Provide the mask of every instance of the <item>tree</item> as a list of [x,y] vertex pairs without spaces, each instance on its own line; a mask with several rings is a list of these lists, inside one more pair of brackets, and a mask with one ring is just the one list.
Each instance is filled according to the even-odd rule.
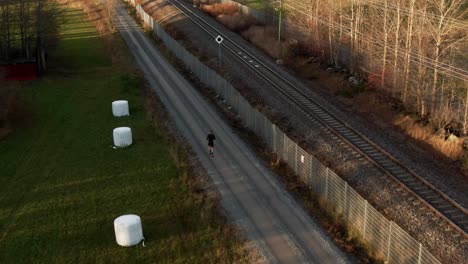
[[447,112],[452,113],[451,118],[462,121],[465,117],[461,108],[465,99],[465,93],[460,87],[468,86],[468,72],[466,68],[468,49],[468,29],[466,0],[305,0],[303,1],[286,1],[284,6],[288,13],[287,22],[299,25],[304,29],[304,35],[308,36],[313,46],[329,52],[328,62],[346,67],[354,74],[365,72],[379,75],[381,88],[392,91],[387,94],[401,100],[407,109],[418,111],[420,115],[429,115],[433,118],[446,118]]
[[[441,101],[437,102],[436,98],[438,91],[439,84],[440,66],[441,61],[446,53],[458,43],[464,41],[467,37],[467,35],[461,38],[453,39],[453,35],[458,28],[452,23],[449,21],[457,20],[464,17],[465,12],[460,11],[465,2],[464,0],[433,0],[433,2],[437,16],[434,22],[429,24],[434,47],[433,76],[431,95],[431,112],[436,112],[438,105],[442,106],[443,105]],[[439,90],[441,94],[444,91],[440,88]]]
[[10,4],[10,0],[5,0],[0,2],[1,14],[0,31],[4,34],[0,34],[0,40],[1,54],[0,59],[2,59],[7,61],[9,60],[10,46],[11,41],[10,38],[10,21],[11,13]]
[[410,0],[409,5],[409,9],[407,31],[405,45],[405,52],[404,57],[405,55],[404,68],[404,85],[401,99],[405,104],[407,98],[408,92],[408,88],[410,76],[411,60],[412,41],[413,35],[413,30],[414,12],[415,0]]
[[0,34],[0,61],[9,62],[16,60],[28,60],[34,58],[42,70],[45,69],[45,55],[46,49],[52,47],[57,38],[57,32],[59,24],[57,18],[61,14],[55,3],[50,0],[2,0],[0,3],[0,31],[6,34]]
[[392,96],[395,96],[397,88],[397,82],[399,74],[398,68],[400,43],[400,36],[401,16],[401,5],[400,0],[396,0],[396,10],[395,31],[394,47],[393,66],[393,75],[392,92]]

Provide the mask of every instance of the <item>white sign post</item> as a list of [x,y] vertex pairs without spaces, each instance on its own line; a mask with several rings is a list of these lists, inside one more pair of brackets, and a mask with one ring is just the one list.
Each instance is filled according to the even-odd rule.
[[223,39],[219,34],[215,39],[215,40],[218,44],[219,56],[219,62],[220,72],[221,70],[221,44],[223,40]]

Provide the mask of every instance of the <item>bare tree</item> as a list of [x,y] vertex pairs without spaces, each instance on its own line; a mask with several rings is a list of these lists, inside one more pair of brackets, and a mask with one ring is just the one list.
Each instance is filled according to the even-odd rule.
[[361,41],[363,37],[361,31],[363,19],[363,9],[364,11],[362,0],[351,0],[351,51],[353,55],[352,59],[351,72],[355,72],[356,68],[360,67],[362,62],[361,59],[362,52],[361,48]]
[[50,0],[2,0],[0,3],[0,31],[5,33],[0,34],[0,61],[10,62],[9,61],[29,59],[35,58],[38,64],[40,69],[45,69],[45,49],[51,47],[57,37],[57,32],[58,26],[57,19],[60,11],[56,8],[56,4]]
[[[335,44],[335,39],[334,34],[335,36],[334,21],[334,12],[333,7],[329,7],[327,16],[328,18],[328,35],[329,55],[329,63],[330,65],[335,64],[335,57],[336,59],[335,52],[336,51]],[[330,3],[331,6],[334,3]]]
[[437,89],[439,86],[439,72],[441,57],[456,44],[467,38],[467,36],[453,40],[452,38],[453,34],[457,29],[451,21],[461,18],[465,12],[461,12],[461,7],[467,3],[463,0],[454,0],[450,1],[444,0],[432,0],[437,14],[437,19],[436,23],[429,23],[434,45],[433,80],[431,94],[431,112],[436,112],[438,104],[436,99],[437,93]]
[[393,75],[392,92],[392,96],[395,96],[397,88],[397,82],[399,75],[398,67],[399,63],[399,58],[400,40],[400,36],[401,16],[401,5],[400,0],[396,0],[396,11],[395,28],[394,32],[395,32],[394,46],[393,65]]
[[415,0],[410,0],[409,5],[409,9],[407,30],[405,46],[405,51],[404,74],[404,86],[403,88],[401,100],[405,103],[407,98],[408,90],[408,86],[410,77],[411,57],[412,46],[413,30],[414,12]]
[[384,0],[384,6],[385,4],[383,15],[383,49],[382,62],[381,87],[384,88],[385,86],[385,75],[386,77],[385,71],[386,73],[387,57],[388,43],[389,35],[392,30],[391,25],[393,23],[389,23],[389,15],[388,4],[388,0]]
[[285,8],[289,9],[287,19],[289,23],[300,23],[315,47],[326,50],[330,57],[325,58],[332,64],[348,67],[353,74],[364,72],[380,75],[380,88],[391,90],[390,95],[401,100],[408,109],[417,110],[422,115],[430,115],[434,118],[446,116],[447,111],[453,114],[459,113],[457,118],[463,122],[464,111],[460,109],[466,93],[458,87],[466,87],[468,80],[468,72],[466,68],[466,57],[468,53],[468,30],[466,0],[306,0],[304,1],[285,1]]
[[340,62],[339,64],[340,59],[340,55],[342,47],[343,37],[343,29],[344,25],[343,23],[344,17],[342,0],[339,0],[339,28],[338,43],[338,47],[336,52],[336,56],[335,63],[336,63],[339,68],[340,66]]
[[426,5],[423,5],[420,9],[422,12],[422,14],[417,21],[418,25],[417,27],[418,29],[416,34],[417,38],[417,77],[415,85],[416,89],[416,95],[417,107],[419,112],[422,116],[426,116],[428,113],[426,103],[427,78],[426,77],[427,67],[425,63],[426,54],[425,53],[426,33],[424,29],[426,24],[426,11],[427,13]]
[[1,37],[0,42],[1,50],[1,54],[2,56],[0,58],[2,58],[7,61],[9,60],[10,47],[11,41],[10,36],[11,29],[10,25],[11,25],[10,21],[11,15],[11,5],[10,0],[5,0],[0,2],[1,8],[1,24],[0,22],[1,27],[0,29],[2,33],[3,34],[0,34]]
[[468,128],[467,129],[468,119],[468,88],[465,88],[465,92],[466,91],[464,100],[462,100],[462,105],[464,106],[463,123],[463,132],[466,136],[467,132]]

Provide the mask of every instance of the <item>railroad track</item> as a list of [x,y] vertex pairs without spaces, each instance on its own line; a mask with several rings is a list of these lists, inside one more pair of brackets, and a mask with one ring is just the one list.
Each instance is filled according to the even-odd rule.
[[468,239],[468,210],[459,204],[422,177],[403,164],[389,153],[374,143],[365,136],[352,128],[344,121],[333,114],[315,100],[304,93],[290,80],[280,75],[274,70],[277,66],[269,59],[255,51],[247,44],[234,42],[229,36],[233,32],[226,32],[220,26],[216,27],[207,22],[200,16],[193,11],[189,3],[178,0],[168,0],[180,11],[214,39],[220,34],[224,39],[222,43],[223,49],[231,53],[242,62],[246,64],[255,72],[261,76],[298,109],[344,142],[350,147],[388,176],[400,186],[411,194],[423,204],[444,220],[464,237]]

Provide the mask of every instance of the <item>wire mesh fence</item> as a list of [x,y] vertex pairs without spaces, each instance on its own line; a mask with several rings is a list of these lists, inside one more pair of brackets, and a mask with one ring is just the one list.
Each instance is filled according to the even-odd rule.
[[348,226],[365,241],[373,252],[385,259],[387,263],[413,263],[418,264],[441,263],[433,256],[419,243],[393,222],[388,220],[382,215],[335,173],[299,146],[284,133],[263,114],[249,104],[234,87],[216,73],[201,62],[167,34],[161,26],[145,12],[138,4],[136,10],[146,25],[153,29],[155,33],[170,50],[204,83],[211,88],[235,111],[247,127],[264,140],[265,144],[294,170],[302,182],[308,186],[311,192],[317,195],[320,199],[324,199],[334,210],[336,214],[341,216],[346,221]]

